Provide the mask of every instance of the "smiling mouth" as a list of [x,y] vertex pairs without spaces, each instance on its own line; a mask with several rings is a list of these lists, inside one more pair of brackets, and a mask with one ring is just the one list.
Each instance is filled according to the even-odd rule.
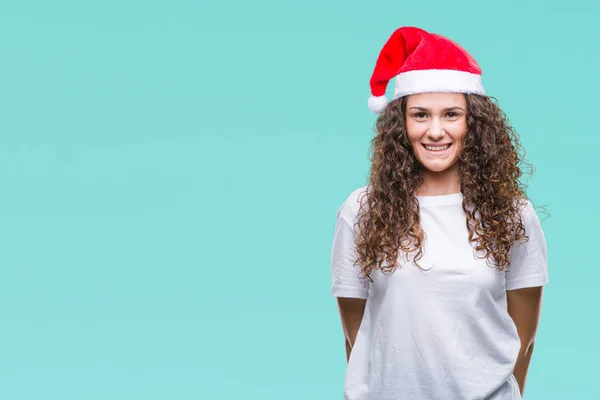
[[441,146],[431,146],[423,144],[423,147],[427,150],[431,152],[443,152],[447,150],[451,147],[452,144],[448,144]]

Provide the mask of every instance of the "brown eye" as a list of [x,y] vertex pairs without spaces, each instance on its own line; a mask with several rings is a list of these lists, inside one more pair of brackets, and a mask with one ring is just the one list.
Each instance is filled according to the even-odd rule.
[[447,115],[451,118],[455,118],[459,115],[455,112],[449,112]]
[[426,114],[422,112],[417,113],[413,114],[414,117],[418,119],[421,119],[426,117]]

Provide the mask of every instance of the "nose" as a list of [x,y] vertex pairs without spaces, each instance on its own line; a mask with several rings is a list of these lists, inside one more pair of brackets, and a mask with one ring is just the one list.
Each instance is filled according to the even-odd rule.
[[428,136],[435,140],[439,139],[445,135],[445,132],[440,121],[436,118],[432,118],[431,123],[427,132]]

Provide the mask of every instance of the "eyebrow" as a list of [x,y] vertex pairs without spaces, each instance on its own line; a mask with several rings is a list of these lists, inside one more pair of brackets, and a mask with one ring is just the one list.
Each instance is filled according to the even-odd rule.
[[[449,107],[442,110],[444,111],[459,110],[464,111],[464,109],[460,107],[456,106],[452,107]],[[416,107],[410,107],[409,110],[415,109],[423,111],[430,111],[427,109],[428,108],[415,106]]]

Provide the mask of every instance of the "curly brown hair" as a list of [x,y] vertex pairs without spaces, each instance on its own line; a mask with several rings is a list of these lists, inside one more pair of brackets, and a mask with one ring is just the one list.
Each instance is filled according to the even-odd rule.
[[[491,258],[497,269],[504,272],[510,265],[509,250],[514,242],[524,239],[528,240],[519,211],[520,205],[515,199],[528,199],[526,192],[527,186],[518,180],[523,174],[520,164],[531,165],[524,160],[525,152],[515,131],[493,97],[465,93],[467,104],[467,130],[463,149],[460,155],[460,182],[469,241],[477,243],[475,251],[484,251],[487,264]],[[424,181],[421,172],[424,168],[415,157],[406,130],[406,96],[391,102],[377,120],[375,126],[375,136],[371,141],[371,167],[369,183],[366,194],[361,201],[358,220],[355,224],[357,235],[355,241],[357,254],[362,273],[372,282],[370,274],[375,267],[385,273],[392,273],[397,267],[397,258],[400,250],[407,253],[418,250],[413,260],[419,268],[418,260],[422,258],[424,233],[420,224],[419,204],[415,193]],[[534,174],[531,167],[528,176]]]

